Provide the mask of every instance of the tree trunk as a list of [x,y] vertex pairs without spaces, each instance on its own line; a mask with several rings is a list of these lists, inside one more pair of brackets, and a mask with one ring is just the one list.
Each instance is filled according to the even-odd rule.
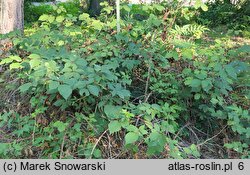
[[89,8],[89,12],[91,16],[98,16],[100,13],[101,9],[100,4],[100,0],[90,0]]
[[17,29],[23,30],[24,21],[23,20],[23,4],[24,0],[0,0],[0,34],[5,34]]

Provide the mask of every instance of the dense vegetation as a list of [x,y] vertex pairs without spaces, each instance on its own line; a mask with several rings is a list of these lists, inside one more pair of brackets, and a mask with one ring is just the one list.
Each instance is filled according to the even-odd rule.
[[[207,24],[214,22],[210,14],[215,12],[208,9],[214,5],[207,6],[199,1],[192,7],[184,7],[177,2],[147,5],[122,5],[121,33],[116,31],[116,20],[114,7],[105,2],[101,4],[103,9],[98,17],[90,17],[89,13],[67,12],[79,7],[77,3],[71,3],[74,8],[68,8],[69,4],[45,7],[33,7],[43,9],[35,13],[26,13],[27,25],[24,35],[15,32],[2,36],[2,40],[10,41],[1,46],[0,57],[0,157],[5,158],[188,158],[250,158],[250,117],[249,112],[250,102],[249,35],[242,34],[249,32],[249,24],[241,22],[232,24],[227,20],[228,25],[244,25],[240,33],[226,33],[225,28],[219,28],[225,24],[219,23],[216,29],[225,34],[219,34]],[[37,14],[41,15],[37,22],[33,22]],[[223,20],[226,16],[222,16],[215,20]],[[248,20],[250,15],[244,14]]]

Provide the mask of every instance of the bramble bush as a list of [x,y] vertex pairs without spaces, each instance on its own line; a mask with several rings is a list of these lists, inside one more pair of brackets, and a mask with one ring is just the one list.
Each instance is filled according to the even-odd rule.
[[233,150],[243,158],[249,158],[250,117],[248,112],[249,104],[249,95],[245,94],[249,88],[249,65],[243,61],[236,59],[246,56],[249,52],[249,46],[245,45],[236,49],[229,49],[224,47],[223,42],[217,41],[209,46],[196,44],[196,40],[200,38],[207,29],[196,24],[191,24],[178,30],[176,22],[177,16],[187,15],[187,10],[181,12],[173,8],[166,17],[165,5],[156,4],[152,6],[142,5],[140,10],[143,15],[138,18],[138,10],[133,13],[133,7],[122,5],[124,17],[121,21],[122,30],[118,34],[116,30],[116,22],[112,7],[103,2],[102,14],[97,18],[91,18],[86,12],[76,17],[69,13],[61,6],[53,8],[54,12],[40,16],[39,20],[40,26],[34,32],[22,37],[16,37],[13,41],[14,47],[10,52],[9,56],[1,60],[0,65],[4,66],[5,73],[2,77],[7,80],[9,74],[13,74],[18,80],[18,90],[29,99],[30,107],[29,112],[21,114],[14,110],[6,110],[0,116],[0,127],[5,136],[0,144],[0,158],[99,158],[138,157],[181,158],[202,158],[202,152],[207,143],[215,140],[214,134],[223,134],[225,139],[220,144],[229,150]]

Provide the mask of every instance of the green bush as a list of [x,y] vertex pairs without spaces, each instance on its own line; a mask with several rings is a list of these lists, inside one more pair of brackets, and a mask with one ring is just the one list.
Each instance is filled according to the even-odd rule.
[[[35,6],[30,3],[31,2],[26,2],[24,8],[24,15],[25,19],[24,19],[26,23],[29,23],[38,21],[39,17],[44,14],[50,14],[54,12],[53,7],[53,5],[50,5],[42,4],[38,6]],[[68,14],[70,14],[76,16],[80,14],[80,5],[78,1],[68,1],[70,2],[62,3],[58,3],[57,6],[61,6],[65,8]],[[46,2],[41,0],[36,2]]]
[[229,1],[223,0],[225,1],[217,0],[214,2],[210,2],[206,5],[208,5],[208,11],[202,11],[198,17],[198,21],[199,21],[204,24],[207,24],[214,27],[222,25],[226,25],[229,29],[232,29],[240,32],[241,35],[243,31],[245,32],[249,31],[249,21],[250,15],[249,10],[245,9],[249,9],[250,5],[249,1],[242,0],[237,2],[236,4],[233,4]]
[[53,8],[49,5],[44,5],[36,6],[29,4],[24,6],[24,15],[25,19],[24,19],[26,23],[29,23],[37,21],[40,16],[44,14],[47,14],[53,12]]

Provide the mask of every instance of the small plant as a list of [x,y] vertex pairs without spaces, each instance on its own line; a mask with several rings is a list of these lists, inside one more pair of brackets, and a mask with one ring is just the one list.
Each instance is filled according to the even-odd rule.
[[202,35],[204,32],[210,30],[204,26],[199,25],[195,25],[189,24],[187,25],[183,25],[185,26],[180,27],[177,25],[174,26],[176,27],[169,32],[174,36],[184,36],[188,37],[186,36],[192,37],[196,39],[200,39]]

